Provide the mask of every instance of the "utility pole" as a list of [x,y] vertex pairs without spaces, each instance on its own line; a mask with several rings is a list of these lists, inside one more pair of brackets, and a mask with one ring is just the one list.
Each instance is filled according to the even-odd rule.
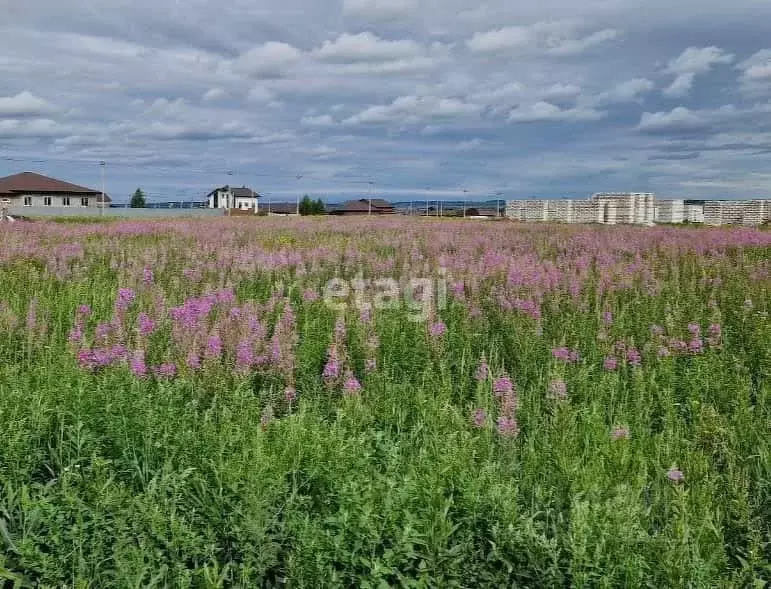
[[499,197],[503,195],[503,192],[499,191],[495,193],[496,199],[496,217],[501,217],[501,210],[500,201]]
[[[227,186],[228,190],[226,202],[226,208],[227,206],[226,214],[229,218],[231,215],[231,209],[234,203],[231,203],[232,193],[232,188],[229,181]],[[232,170],[227,170],[226,173],[227,176],[232,176],[233,174]]]
[[302,181],[303,175],[301,174],[297,174],[296,178],[298,182],[298,189],[296,203],[296,214],[299,218],[300,214],[300,198],[299,193],[300,195],[299,186],[301,179]]
[[375,181],[370,180],[369,182],[368,180],[369,188],[368,210],[368,216],[371,216],[372,210],[372,193],[374,182]]
[[466,213],[467,203],[467,195],[469,191],[467,189],[463,189],[464,196],[463,199],[463,218],[467,217]]
[[99,161],[101,176],[101,205],[99,208],[100,212],[99,214],[102,218],[105,204],[105,171],[106,161]]

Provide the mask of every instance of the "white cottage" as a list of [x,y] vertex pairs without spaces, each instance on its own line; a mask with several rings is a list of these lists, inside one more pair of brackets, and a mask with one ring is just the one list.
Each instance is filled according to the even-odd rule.
[[248,187],[231,187],[226,185],[215,189],[207,195],[208,203],[208,208],[221,209],[227,209],[254,210],[255,214],[259,210],[258,205],[258,199],[262,196]]

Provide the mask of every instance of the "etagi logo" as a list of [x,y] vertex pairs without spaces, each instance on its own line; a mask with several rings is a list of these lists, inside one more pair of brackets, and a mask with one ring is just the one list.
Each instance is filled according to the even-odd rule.
[[399,280],[392,278],[365,279],[361,277],[350,280],[338,278],[332,279],[325,285],[323,299],[326,304],[336,310],[344,312],[350,305],[359,310],[366,309],[406,309],[408,320],[415,322],[424,322],[433,317],[437,310],[445,309],[447,305],[447,281],[446,270],[442,267],[435,278],[411,278]]

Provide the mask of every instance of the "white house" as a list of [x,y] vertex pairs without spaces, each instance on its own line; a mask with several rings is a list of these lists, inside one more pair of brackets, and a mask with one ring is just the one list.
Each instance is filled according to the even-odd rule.
[[208,203],[208,208],[223,209],[232,209],[251,210],[258,211],[258,199],[262,196],[248,187],[231,187],[226,185],[215,189],[207,195]]

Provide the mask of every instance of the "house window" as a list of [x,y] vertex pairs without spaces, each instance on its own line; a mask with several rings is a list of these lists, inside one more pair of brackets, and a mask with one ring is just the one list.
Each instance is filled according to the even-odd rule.
[[89,198],[87,197],[82,197],[81,200],[81,206],[86,207],[90,206],[89,205]]
[[32,197],[30,196],[25,196],[23,202],[24,206],[32,206]]
[[43,200],[45,206],[51,206],[52,202],[52,200],[50,196],[45,196]]
[[70,206],[70,197],[68,196],[63,196],[62,198],[62,202],[63,206],[68,207]]

